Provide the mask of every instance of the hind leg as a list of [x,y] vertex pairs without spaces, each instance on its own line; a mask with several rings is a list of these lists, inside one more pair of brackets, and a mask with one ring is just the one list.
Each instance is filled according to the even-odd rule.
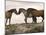
[[33,18],[33,22],[37,23],[36,22],[36,17],[35,16],[31,17]]
[[26,16],[24,20],[25,22],[27,25],[27,18]]

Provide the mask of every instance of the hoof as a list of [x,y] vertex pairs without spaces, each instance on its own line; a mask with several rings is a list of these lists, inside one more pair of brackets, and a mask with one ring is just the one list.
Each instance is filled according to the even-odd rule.
[[36,22],[31,22],[34,23],[38,23]]

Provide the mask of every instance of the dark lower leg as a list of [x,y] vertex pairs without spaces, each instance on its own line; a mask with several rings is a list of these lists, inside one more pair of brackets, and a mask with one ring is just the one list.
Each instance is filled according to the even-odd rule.
[[27,23],[27,18],[25,18],[25,23]]
[[36,17],[33,16],[33,21],[36,22]]
[[9,19],[6,19],[5,26],[7,24],[7,20]]
[[9,18],[9,26],[10,24],[11,18]]

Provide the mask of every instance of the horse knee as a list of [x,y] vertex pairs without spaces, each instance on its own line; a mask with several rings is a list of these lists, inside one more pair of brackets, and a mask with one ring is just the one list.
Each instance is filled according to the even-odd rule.
[[23,20],[27,21],[27,19],[25,19]]
[[27,18],[24,19],[25,23],[27,23]]
[[7,20],[9,19],[6,19],[5,26],[7,24]]
[[36,17],[33,16],[33,21],[36,22]]

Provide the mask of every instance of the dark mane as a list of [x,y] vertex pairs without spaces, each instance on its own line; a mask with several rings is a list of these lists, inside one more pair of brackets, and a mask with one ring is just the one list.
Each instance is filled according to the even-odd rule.
[[30,10],[28,9],[33,10],[38,10],[33,8],[29,8],[26,10]]
[[32,8],[28,8],[27,11],[28,16],[31,12],[32,15],[33,11],[38,11],[36,9]]
[[26,10],[23,8],[19,8],[19,11],[21,9],[22,10]]

